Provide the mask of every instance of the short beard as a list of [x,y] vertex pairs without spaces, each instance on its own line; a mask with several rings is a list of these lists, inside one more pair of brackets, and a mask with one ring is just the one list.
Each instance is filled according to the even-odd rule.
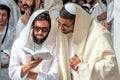
[[31,16],[34,11],[35,9],[35,4],[36,0],[33,0],[33,3],[31,7],[31,14],[30,14]]
[[26,11],[21,11],[22,16],[25,12]]
[[35,38],[37,37],[33,34],[35,33],[32,33],[33,37],[33,41],[38,44],[42,44],[43,43],[45,39],[44,38],[42,39]]

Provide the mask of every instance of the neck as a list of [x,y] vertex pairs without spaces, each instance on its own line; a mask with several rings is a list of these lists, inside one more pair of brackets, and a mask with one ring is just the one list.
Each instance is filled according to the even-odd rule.
[[36,44],[42,44],[44,42],[42,41],[37,41]]
[[43,42],[43,40],[39,40],[34,37],[34,39],[33,39],[36,44],[42,44]]

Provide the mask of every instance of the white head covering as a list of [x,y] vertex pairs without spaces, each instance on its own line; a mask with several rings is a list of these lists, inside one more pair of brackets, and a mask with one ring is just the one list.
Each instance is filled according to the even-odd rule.
[[[30,44],[31,46],[34,42],[35,41],[31,40],[32,36],[31,34],[32,32],[32,28],[31,30],[32,24],[33,22],[36,17],[43,12],[47,10],[41,9],[36,11],[31,15],[31,16],[28,22],[28,23],[21,33],[19,39],[22,39],[20,40],[22,44],[21,44],[24,48],[24,46],[29,47],[30,47]],[[46,39],[42,44],[42,48],[45,48],[50,50],[51,49],[55,47],[55,33],[56,35],[55,26],[54,28],[55,24],[53,20],[55,19],[51,17],[53,17],[54,16],[50,15],[51,21],[51,28],[49,33]]]
[[63,1],[61,0],[45,0],[44,3],[44,8],[47,10],[52,10],[57,9],[55,10],[60,10],[63,5]]
[[49,11],[49,12],[55,16],[55,18],[58,18],[60,9],[61,9],[63,5],[63,1],[61,0],[45,0],[44,3],[44,8]]
[[89,8],[90,10],[90,4],[86,3],[86,4],[81,5],[84,6],[85,6]]
[[111,1],[115,1],[113,0],[106,0],[107,4],[108,5]]
[[65,7],[66,10],[71,14],[75,15],[76,13],[76,9],[74,5],[72,4],[66,4]]
[[0,4],[4,4],[8,6],[11,10],[11,15],[10,16],[9,23],[10,25],[15,27],[18,20],[21,15],[20,10],[16,3],[12,0],[0,0]]

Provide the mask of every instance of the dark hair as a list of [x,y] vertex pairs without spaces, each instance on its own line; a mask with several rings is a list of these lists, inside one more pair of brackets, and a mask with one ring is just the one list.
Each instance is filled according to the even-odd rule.
[[0,10],[4,10],[7,11],[8,19],[10,18],[10,13],[11,11],[9,7],[3,4],[0,4]]
[[35,7],[36,3],[35,5],[36,0],[33,0],[33,3],[31,7],[31,15],[34,11]]
[[75,15],[69,13],[65,8],[64,6],[60,11],[60,17],[64,18],[65,19],[75,20]]
[[79,0],[76,0],[74,3],[78,4]]
[[103,4],[104,3],[107,7],[107,1],[105,0],[101,0]]
[[89,11],[89,7],[85,6],[80,6],[84,9],[88,9]]
[[47,20],[51,28],[51,20],[49,14],[49,12],[48,11],[44,11],[44,12],[40,14],[34,19],[33,24],[34,26],[35,21],[40,20]]
[[[11,11],[9,7],[3,4],[0,4],[0,10],[4,10],[7,11],[7,17],[9,21],[10,15],[10,13]],[[3,37],[2,42],[1,40],[1,44],[3,44],[7,34],[8,30],[8,27],[9,23],[8,21],[7,25],[6,29],[5,34]]]
[[[38,15],[34,20],[32,26],[34,26],[35,21],[43,20],[47,20],[49,24],[49,31],[45,38],[44,38],[41,40],[42,42],[45,41],[50,31],[51,27],[51,20],[49,14],[49,12],[48,11],[44,11],[44,12]],[[37,40],[34,35],[33,33],[34,42],[37,42]]]
[[15,3],[18,4],[18,0],[14,0]]
[[62,0],[63,2],[63,4],[65,4],[69,2],[71,0]]

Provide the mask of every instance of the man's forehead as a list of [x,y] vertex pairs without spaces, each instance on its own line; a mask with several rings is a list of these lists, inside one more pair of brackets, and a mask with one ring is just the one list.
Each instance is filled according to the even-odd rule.
[[34,1],[32,0],[20,0],[23,1]]
[[59,16],[58,19],[58,21],[62,23],[66,23],[73,22],[72,20],[63,18]]
[[0,13],[1,12],[7,13],[7,11],[2,9],[0,9]]

